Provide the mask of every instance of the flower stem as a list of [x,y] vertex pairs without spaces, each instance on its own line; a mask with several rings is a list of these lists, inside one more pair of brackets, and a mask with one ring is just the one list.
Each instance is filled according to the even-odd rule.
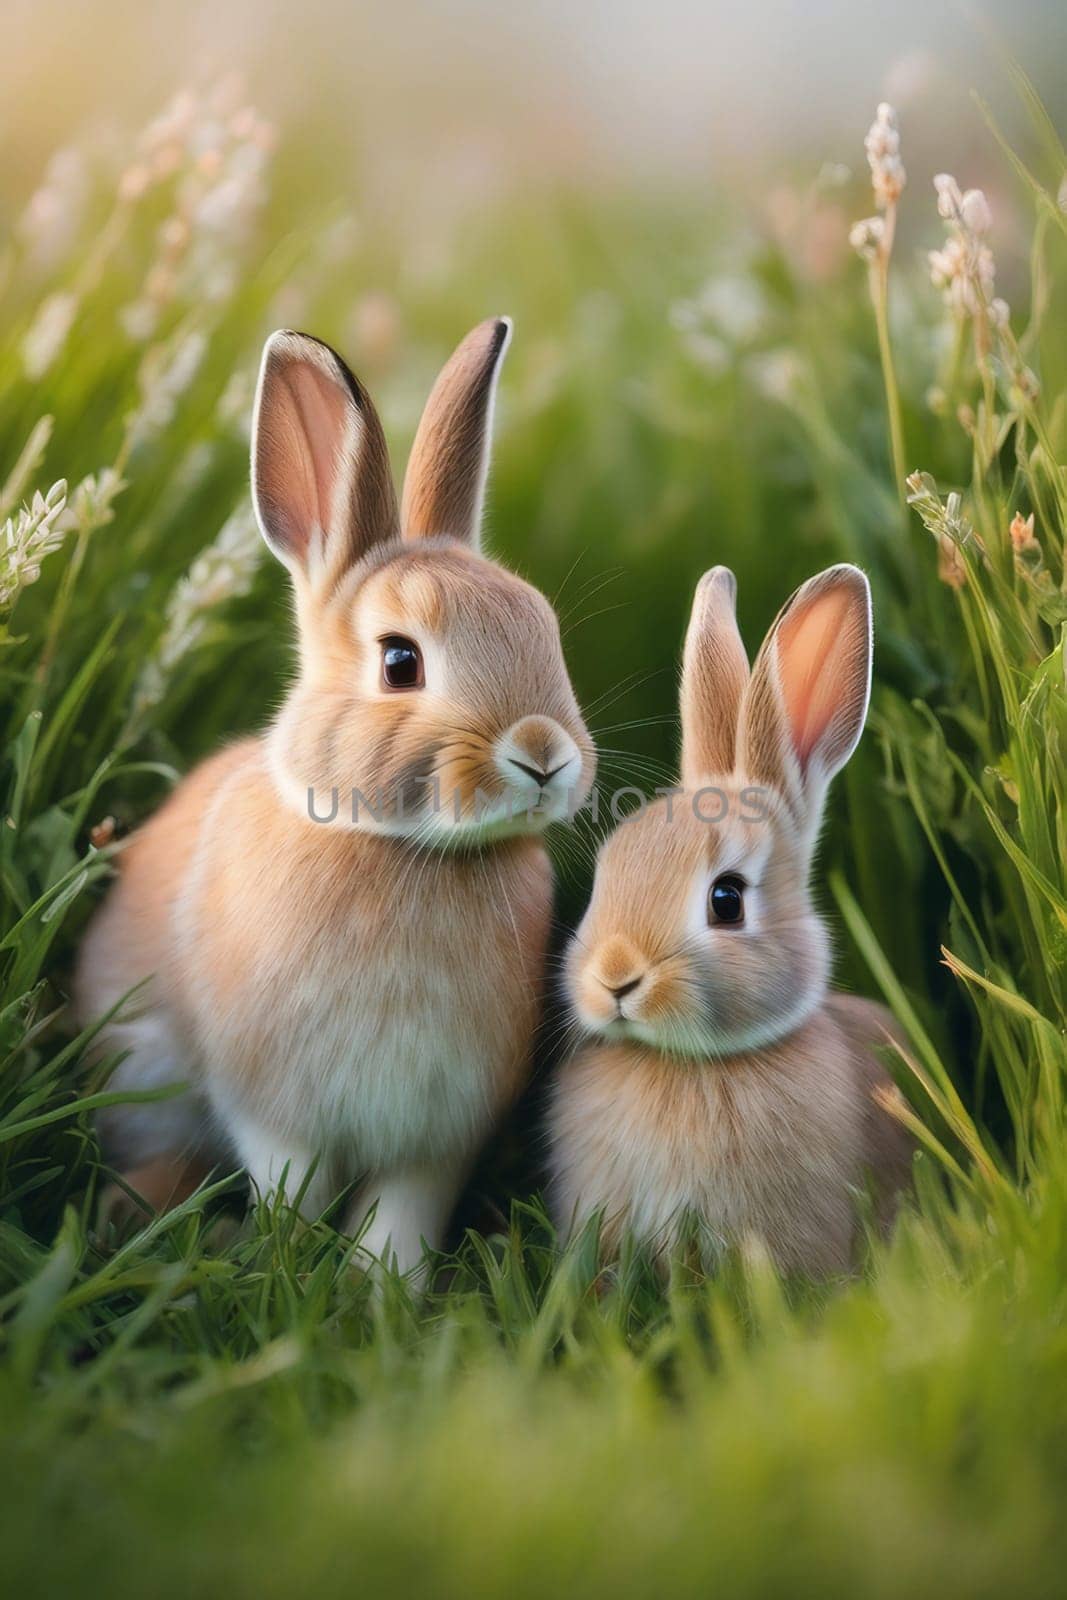
[[[892,465],[898,497],[902,508],[906,506],[905,481],[907,475],[901,407],[889,332],[888,310],[889,248],[882,248],[870,265],[870,289],[874,310],[887,407]],[[892,237],[887,228],[887,245]]]

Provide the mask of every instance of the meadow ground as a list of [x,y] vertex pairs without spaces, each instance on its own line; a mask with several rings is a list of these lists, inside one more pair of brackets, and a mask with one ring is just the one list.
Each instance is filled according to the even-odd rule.
[[[321,212],[273,130],[223,92],[183,98],[126,147],[87,141],[57,157],[0,253],[4,322],[0,358],[0,679],[7,758],[0,849],[0,1565],[10,1594],[547,1594],[1050,1594],[1063,1586],[1067,1477],[1067,719],[1064,546],[1067,517],[1067,160],[1037,104],[1024,156],[1001,156],[1008,211],[990,219],[974,196],[906,188],[899,206],[919,248],[890,252],[894,174],[883,162],[880,222],[848,244],[849,222],[873,208],[866,177],[796,175],[754,225],[645,193],[529,192],[416,230],[369,200],[358,218]],[[745,633],[756,637],[794,584],[830,559],[858,560],[871,575],[877,611],[876,685],[868,735],[837,792],[819,868],[821,898],[837,932],[840,982],[889,1000],[910,1038],[896,1069],[920,1140],[914,1200],[854,1282],[820,1287],[780,1282],[756,1252],[706,1280],[679,1267],[664,1289],[632,1258],[598,1279],[589,1237],[560,1252],[540,1209],[536,1098],[483,1163],[432,1292],[419,1302],[397,1281],[374,1299],[329,1222],[301,1228],[287,1211],[243,1214],[232,1177],[123,1240],[93,1231],[102,1175],[91,1119],[108,1086],[63,1012],[73,952],[119,839],[203,751],[266,717],[288,670],[289,628],[281,572],[261,560],[247,495],[248,410],[261,338],[276,325],[302,325],[337,343],[373,390],[400,458],[434,369],[467,326],[502,309],[517,320],[502,393],[489,542],[559,602],[574,679],[601,746],[603,783],[655,785],[673,772],[675,664],[694,580],[713,561],[734,566]],[[560,922],[573,918],[589,886],[589,833],[559,838]],[[999,251],[1030,263],[1007,312],[991,275]]]

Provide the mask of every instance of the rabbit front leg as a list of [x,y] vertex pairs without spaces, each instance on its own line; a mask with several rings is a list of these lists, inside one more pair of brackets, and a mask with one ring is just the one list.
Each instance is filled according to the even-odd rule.
[[421,1265],[426,1250],[439,1250],[468,1166],[467,1159],[452,1159],[422,1166],[376,1174],[364,1184],[349,1215],[347,1229],[353,1236],[361,1233],[360,1250],[407,1274]]
[[301,1213],[307,1218],[318,1217],[333,1197],[327,1164],[320,1159],[316,1166],[316,1153],[291,1135],[283,1135],[246,1116],[231,1111],[228,1118],[228,1127],[242,1164],[247,1170],[253,1187],[261,1199],[273,1201],[283,1189],[287,1203],[294,1204],[306,1182],[306,1188],[300,1202]]

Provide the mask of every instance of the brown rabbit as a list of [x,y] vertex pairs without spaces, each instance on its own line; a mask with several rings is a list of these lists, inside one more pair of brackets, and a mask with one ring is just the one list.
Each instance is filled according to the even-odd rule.
[[823,1275],[849,1268],[857,1229],[855,1195],[870,1175],[884,1218],[909,1171],[910,1141],[885,1106],[894,1089],[875,1053],[893,1024],[876,1004],[828,992],[829,938],[812,902],[808,880],[827,784],[853,751],[865,721],[871,670],[871,596],[863,573],[845,564],[823,572],[799,588],[773,624],[751,672],[734,616],[734,575],[719,566],[699,584],[685,646],[682,683],[682,786],[623,823],[601,851],[591,904],[567,956],[567,985],[577,1022],[593,1037],[565,1064],[550,1109],[552,1190],[555,1215],[564,1229],[601,1213],[603,1247],[610,1252],[627,1228],[661,1256],[694,1217],[715,1249],[760,1236],[781,1268]]
[[187,1191],[211,1165],[241,1160],[261,1194],[285,1184],[292,1197],[317,1161],[303,1207],[313,1214],[345,1185],[363,1178],[346,1226],[354,1232],[376,1206],[364,1245],[410,1269],[440,1238],[459,1186],[480,1143],[523,1084],[537,1018],[553,885],[540,834],[587,794],[595,758],[564,664],[556,615],[540,593],[477,552],[494,391],[511,324],[498,318],[473,329],[439,376],[416,435],[399,515],[381,425],[366,393],[331,348],[299,333],[279,332],[267,342],[257,396],[252,453],[254,503],[266,542],[292,574],[300,649],[299,673],[269,731],[224,749],[192,773],[124,851],[119,879],[87,933],[76,980],[81,1015],[96,1018],[144,979],[151,980],[104,1033],[106,1047],[129,1051],[113,1085],[139,1089],[187,1081],[189,1092],[160,1102],[112,1107],[101,1119],[105,1152],[155,1206]]

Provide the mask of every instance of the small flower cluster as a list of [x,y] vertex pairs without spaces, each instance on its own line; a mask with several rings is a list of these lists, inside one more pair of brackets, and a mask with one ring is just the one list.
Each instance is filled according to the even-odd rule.
[[68,291],[56,291],[42,301],[22,340],[20,352],[26,376],[32,381],[38,381],[54,363],[66,343],[78,311],[78,300],[76,295]]
[[877,108],[875,120],[870,127],[864,143],[870,169],[877,208],[881,211],[886,211],[899,200],[906,183],[906,173],[900,154],[900,139],[896,112],[890,104],[883,102]]
[[80,481],[71,492],[58,524],[64,532],[71,531],[86,535],[109,524],[114,518],[113,502],[126,486],[126,482],[114,468],[106,467],[97,474],[89,474]]
[[91,189],[89,168],[83,151],[74,145],[57,152],[48,163],[43,180],[30,199],[17,224],[16,233],[30,261],[45,272],[51,272],[69,255],[77,240],[88,206]]
[[23,497],[26,487],[36,475],[42,463],[53,432],[54,419],[50,414],[40,417],[31,430],[26,442],[0,493],[0,518],[6,517]]
[[212,544],[198,555],[186,576],[179,581],[168,604],[164,628],[155,654],[146,665],[135,692],[131,722],[137,722],[146,710],[162,701],[170,677],[180,660],[202,642],[213,608],[249,592],[264,548],[251,507],[242,507],[231,515]]
[[962,495],[952,491],[942,503],[936,482],[929,473],[915,471],[906,479],[908,503],[915,507],[924,525],[938,543],[938,575],[942,582],[955,589],[965,587],[968,576],[962,548],[968,544],[980,545],[978,538],[962,511]]
[[215,415],[220,427],[231,430],[250,442],[252,415],[255,391],[255,372],[248,368],[240,367],[231,374],[216,404]]
[[216,302],[226,298],[236,285],[235,243],[241,242],[266,197],[265,172],[274,141],[273,129],[250,107],[241,103],[237,84],[228,78],[203,96],[186,89],[143,131],[138,158],[123,174],[119,186],[120,201],[131,205],[156,185],[174,182],[174,210],[159,227],[156,257],[146,277],[140,295],[121,315],[129,337],[143,341],[153,336],[164,308],[180,297],[190,302]]
[[[241,98],[237,81],[228,78],[203,94],[183,90],[140,135],[137,159],[119,177],[115,213],[98,234],[85,258],[97,265],[76,275],[73,288],[56,289],[41,301],[20,343],[24,373],[33,382],[43,377],[64,350],[80,308],[108,250],[112,249],[142,198],[159,191],[170,197],[171,211],[159,225],[153,254],[137,296],[118,313],[128,337],[143,343],[154,337],[167,310],[175,305],[199,309],[225,300],[238,285],[240,248],[266,198],[267,166],[274,142],[273,129]],[[83,153],[73,149],[56,155],[16,227],[28,263],[49,273],[76,250],[94,192],[93,171]]]
[[764,332],[768,319],[768,307],[762,288],[750,276],[728,271],[708,279],[694,297],[677,301],[670,308],[670,319],[691,359],[715,375],[729,369],[734,348],[754,343]]
[[1016,558],[1023,558],[1041,550],[1035,535],[1035,518],[1032,512],[1025,518],[1017,510],[1009,527],[1009,536]]
[[864,261],[871,262],[878,258],[884,247],[885,233],[885,223],[883,218],[877,215],[855,222],[849,232],[849,244]]
[[38,580],[43,560],[61,546],[67,532],[60,521],[67,501],[67,486],[65,480],[59,480],[43,495],[36,491],[29,504],[7,519],[0,531],[0,608],[7,610],[13,606],[21,590]]
[[948,226],[948,238],[941,249],[928,252],[932,282],[944,291],[945,301],[959,317],[987,318],[996,329],[1008,326],[1010,311],[1006,301],[995,296],[995,265],[992,251],[984,241],[992,225],[992,214],[984,193],[979,188],[962,191],[953,176],[942,173],[934,179],[939,214]]
[[1032,511],[1026,518],[1017,510],[1007,530],[1016,574],[1029,590],[1039,615],[1053,628],[1062,627],[1067,621],[1067,594],[1059,585],[1046,565],[1044,552],[1035,532],[1035,517]]
[[174,419],[179,399],[196,377],[207,348],[207,337],[204,331],[179,329],[171,341],[152,345],[145,354],[138,376],[140,404],[127,420],[127,442],[132,449],[167,426]]
[[849,239],[852,246],[862,258],[869,262],[888,256],[892,243],[894,213],[906,182],[906,173],[900,154],[900,137],[896,113],[892,106],[885,102],[878,106],[875,119],[868,132],[864,143],[871,174],[875,202],[878,214],[857,222],[850,231]]

